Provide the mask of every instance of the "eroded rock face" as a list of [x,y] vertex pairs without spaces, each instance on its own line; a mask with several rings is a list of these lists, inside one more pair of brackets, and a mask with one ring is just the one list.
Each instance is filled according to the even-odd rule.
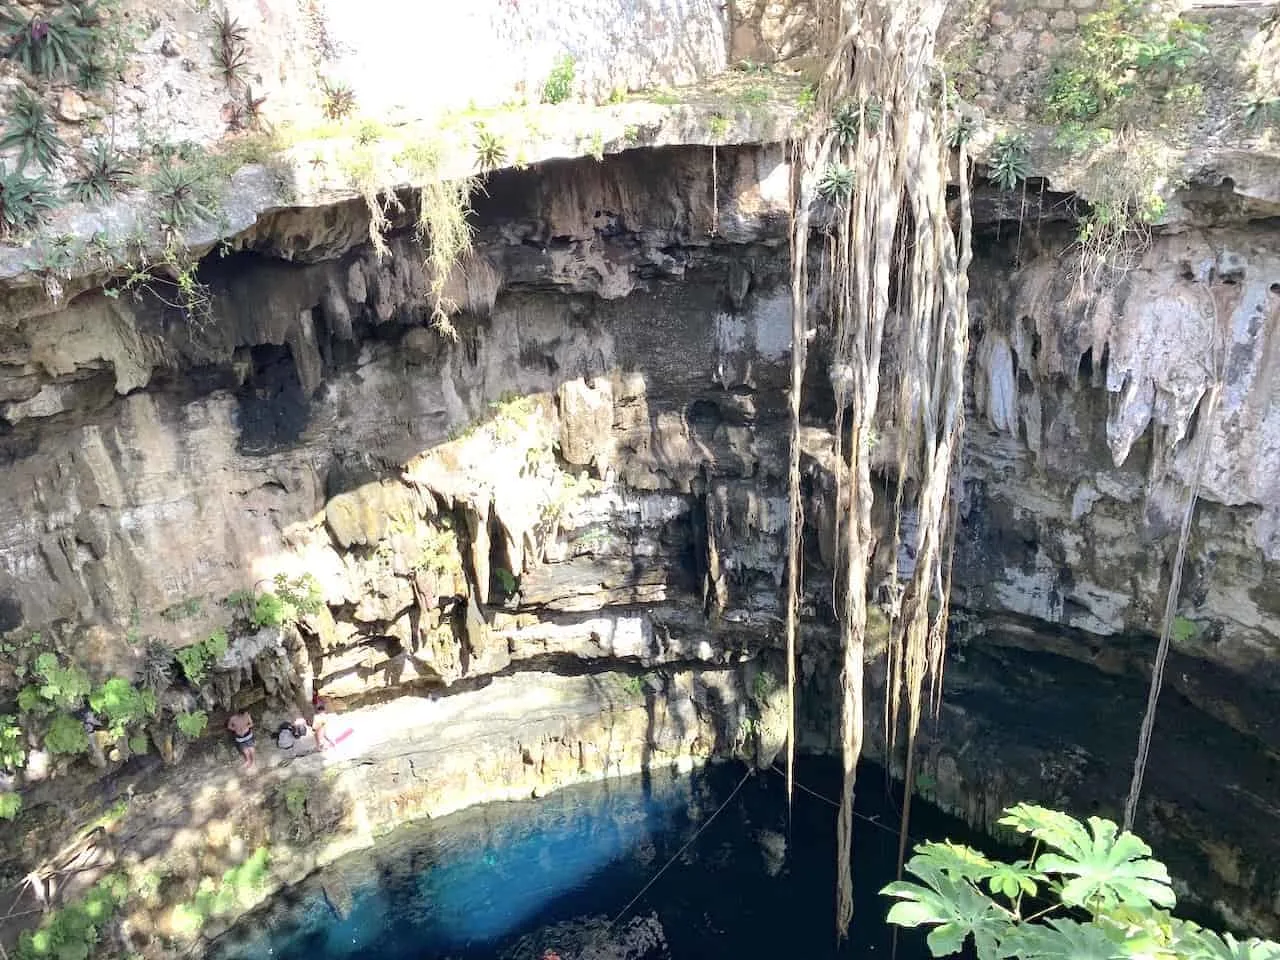
[[[958,574],[966,606],[1021,614],[1107,636],[1133,632],[1159,632],[1176,531],[1181,524],[1204,432],[1209,434],[1179,613],[1185,620],[1174,633],[1180,648],[1274,685],[1280,641],[1280,622],[1276,620],[1277,526],[1280,515],[1280,373],[1272,345],[1280,330],[1280,253],[1267,232],[1225,228],[1160,238],[1112,295],[1085,303],[1070,277],[1046,259],[1035,260],[992,291],[982,305],[983,336],[976,349],[975,416],[970,421],[965,509]],[[1222,403],[1211,420],[1203,414],[1206,394],[1217,383]]]
[[[712,184],[705,150],[646,152],[498,175],[479,204],[476,255],[450,283],[464,309],[455,341],[430,329],[422,252],[406,233],[381,262],[316,211],[289,218],[294,263],[273,259],[273,238],[260,233],[245,252],[208,266],[215,321],[197,329],[155,303],[134,305],[86,293],[58,314],[19,323],[0,353],[0,443],[6,482],[0,490],[0,627],[46,627],[99,674],[136,667],[131,631],[181,646],[228,622],[222,598],[282,575],[315,577],[325,605],[269,651],[276,692],[358,698],[426,688],[463,701],[482,677],[546,666],[564,670],[723,670],[748,660],[764,691],[776,684],[785,547],[786,390],[790,347],[786,165],[780,148],[719,150]],[[958,635],[978,647],[1017,644],[1140,677],[1159,622],[1194,439],[1209,429],[1210,450],[1168,682],[1242,742],[1280,743],[1267,699],[1279,688],[1280,601],[1275,594],[1279,411],[1272,342],[1280,325],[1276,243],[1261,225],[1157,238],[1139,269],[1109,298],[1087,310],[1071,301],[1051,229],[1018,270],[996,240],[973,266],[974,369],[955,577]],[[829,379],[820,335],[813,350],[805,433],[806,561],[801,695],[814,745],[828,747],[825,707],[834,702],[831,620],[835,558]],[[1001,801],[1112,802],[1121,752],[1098,747],[1071,792],[1033,775],[1035,731],[1015,729]],[[1166,835],[1207,849],[1217,830],[1203,812],[1246,784],[1192,778],[1151,788],[1183,824]],[[939,730],[936,779],[945,753],[958,765],[950,804],[984,826],[993,812],[962,801],[991,771],[959,760],[973,723]],[[762,698],[750,719],[764,722],[759,744],[777,749],[778,705]],[[1211,378],[1222,377],[1223,403],[1212,424],[1194,417]],[[1205,364],[1200,350],[1216,315],[1222,362]],[[1248,885],[1204,876],[1240,903]],[[246,687],[224,683],[218,701],[241,702]],[[1055,698],[1089,687],[1083,670]],[[190,617],[159,617],[198,597]]]

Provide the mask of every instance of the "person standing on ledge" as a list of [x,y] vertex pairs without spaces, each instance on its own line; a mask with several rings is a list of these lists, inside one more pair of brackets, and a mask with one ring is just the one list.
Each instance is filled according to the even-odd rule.
[[227,721],[226,726],[232,735],[243,760],[243,764],[246,770],[254,768],[256,756],[252,716],[246,711],[241,711],[230,716]]

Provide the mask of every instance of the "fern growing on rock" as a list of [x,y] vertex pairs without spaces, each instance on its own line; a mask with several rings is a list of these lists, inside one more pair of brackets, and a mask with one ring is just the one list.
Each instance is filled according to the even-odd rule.
[[175,722],[177,728],[184,737],[190,740],[196,739],[204,733],[208,724],[208,717],[206,711],[196,711],[192,712],[184,712],[176,715]]

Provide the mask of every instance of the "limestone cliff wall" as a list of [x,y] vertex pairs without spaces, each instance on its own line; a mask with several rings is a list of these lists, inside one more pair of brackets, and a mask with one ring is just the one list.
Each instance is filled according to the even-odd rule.
[[[0,611],[5,629],[34,630],[100,675],[136,669],[146,636],[179,647],[237,619],[232,593],[269,585],[274,574],[315,576],[325,604],[294,632],[237,636],[204,694],[213,708],[248,703],[296,682],[336,697],[375,697],[412,688],[469,697],[469,680],[547,665],[570,672],[720,670],[745,661],[769,663],[777,646],[785,519],[785,391],[789,351],[787,159],[781,147],[717,149],[689,148],[643,151],[495,174],[477,205],[477,249],[454,293],[466,306],[455,342],[426,326],[422,252],[406,229],[381,261],[344,222],[360,216],[358,204],[284,213],[254,226],[231,257],[208,259],[201,274],[214,293],[211,322],[195,326],[162,303],[84,293],[55,313],[18,320],[3,338],[0,521]],[[1276,241],[1268,223],[1246,222],[1156,238],[1139,270],[1104,302],[1074,302],[1062,267],[1068,242],[1049,223],[1033,241],[987,220],[973,272],[974,357],[957,568],[956,704],[929,743],[938,799],[986,825],[1000,803],[1035,796],[1111,808],[1127,732],[1075,732],[1075,717],[1100,710],[1093,666],[1128,683],[1119,715],[1139,719],[1142,674],[1159,621],[1191,442],[1208,430],[1212,446],[1169,682],[1247,762],[1215,779],[1175,778],[1158,787],[1151,808],[1167,810],[1167,837],[1236,865],[1220,869],[1193,855],[1180,866],[1254,925],[1266,925],[1278,859],[1204,815],[1233,797],[1258,797],[1280,739],[1272,714],[1280,623],[1275,587],[1277,381],[1271,372],[1279,311]],[[816,317],[805,468],[808,523],[803,671],[807,745],[825,747],[832,728],[830,417],[821,317]],[[1201,345],[1212,314],[1225,332],[1224,403],[1212,423],[1194,416],[1208,381]],[[1044,717],[1045,731],[1010,724],[1015,702],[1041,694],[1067,709]],[[1011,767],[998,780],[984,758],[1007,732]],[[1003,669],[1018,677],[1001,699],[987,695]],[[276,258],[280,248],[311,251],[299,263]],[[1250,824],[1275,815],[1250,799]],[[1036,687],[1044,671],[1071,681]],[[1036,757],[1057,772],[1041,783]]]

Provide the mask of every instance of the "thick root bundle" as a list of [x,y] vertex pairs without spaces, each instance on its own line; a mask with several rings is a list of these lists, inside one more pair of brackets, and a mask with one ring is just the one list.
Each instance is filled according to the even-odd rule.
[[[850,517],[837,519],[836,542],[841,545],[840,612],[843,657],[841,727],[844,778],[837,832],[837,929],[843,937],[852,916],[852,824],[854,787],[863,731],[863,672],[871,562],[878,540],[872,525],[872,448],[877,444],[882,377],[893,377],[897,388],[889,417],[896,432],[898,458],[898,513],[914,512],[909,545],[915,562],[900,584],[895,569],[885,590],[895,601],[889,657],[888,731],[893,738],[905,700],[907,739],[913,743],[928,679],[936,697],[942,672],[953,523],[952,489],[963,428],[964,369],[968,346],[967,297],[970,221],[965,157],[960,156],[960,219],[957,232],[948,215],[946,194],[951,162],[943,82],[933,67],[934,39],[945,5],[941,0],[867,0],[827,5],[822,21],[831,56],[818,93],[818,125],[800,150],[792,251],[794,330],[792,402],[791,513],[787,631],[789,658],[794,655],[799,567],[799,384],[804,372],[804,327],[809,305],[806,250],[815,198],[820,195],[835,212],[828,228],[829,311],[833,334],[832,379],[836,397],[837,464],[849,463],[848,473],[836,482],[850,485]],[[847,427],[851,449],[839,449]],[[892,365],[887,363],[886,342],[893,345]],[[894,557],[903,525],[896,523]]]

